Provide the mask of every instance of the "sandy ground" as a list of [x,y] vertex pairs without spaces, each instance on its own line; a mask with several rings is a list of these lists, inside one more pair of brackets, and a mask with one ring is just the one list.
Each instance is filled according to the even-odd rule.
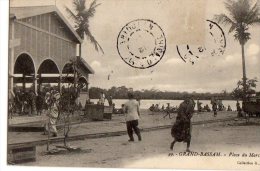
[[[170,129],[147,132],[142,132],[143,141],[139,142],[127,142],[128,138],[127,135],[113,137],[75,141],[70,142],[71,145],[79,147],[83,149],[91,149],[91,151],[86,153],[71,153],[55,155],[43,155],[46,150],[46,146],[41,146],[37,147],[37,162],[23,164],[27,166],[56,166],[79,167],[111,167],[115,168],[119,167],[128,168],[181,168],[192,169],[190,168],[209,169],[240,169],[244,170],[253,169],[259,170],[260,166],[260,119],[252,119],[253,123],[246,125],[244,120],[233,121],[211,124],[193,126],[191,150],[200,154],[202,152],[217,152],[222,156],[207,156],[181,156],[185,150],[186,146],[184,143],[177,143],[172,152],[169,148],[172,139],[170,135]],[[249,157],[249,153],[253,153],[259,156]],[[242,157],[243,152],[247,154],[247,157]],[[243,162],[248,162],[248,164],[243,164]]]

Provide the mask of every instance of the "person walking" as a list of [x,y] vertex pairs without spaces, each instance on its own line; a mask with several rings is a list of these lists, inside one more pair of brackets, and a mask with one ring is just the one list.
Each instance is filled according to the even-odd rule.
[[187,98],[179,106],[177,115],[176,120],[171,130],[171,134],[174,139],[170,146],[170,149],[173,150],[174,144],[177,142],[186,142],[187,144],[187,146],[186,151],[189,152],[190,150],[189,151],[191,140],[191,119],[193,115],[195,104],[195,103],[192,99],[188,98]]
[[128,98],[129,100],[125,103],[124,108],[125,117],[126,121],[127,132],[130,139],[127,141],[131,142],[134,141],[133,132],[134,131],[138,137],[139,142],[140,141],[142,140],[140,130],[138,127],[138,121],[140,118],[139,103],[134,98],[134,94],[132,92],[128,92]]
[[166,116],[169,116],[169,119],[172,119],[170,115],[171,113],[170,103],[167,103],[167,106],[165,111],[166,113],[163,117],[165,120]]

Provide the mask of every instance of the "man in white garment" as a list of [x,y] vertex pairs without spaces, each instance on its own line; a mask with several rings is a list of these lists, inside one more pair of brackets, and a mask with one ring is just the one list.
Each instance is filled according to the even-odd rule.
[[140,116],[139,105],[138,100],[137,102],[135,98],[134,100],[134,94],[131,92],[128,93],[128,98],[129,100],[125,103],[124,108],[126,122],[127,130],[130,139],[128,140],[131,141],[129,142],[134,141],[133,132],[135,132],[138,137],[138,140],[141,141],[142,137],[141,139],[140,129],[138,127],[138,120],[140,119],[139,116]]

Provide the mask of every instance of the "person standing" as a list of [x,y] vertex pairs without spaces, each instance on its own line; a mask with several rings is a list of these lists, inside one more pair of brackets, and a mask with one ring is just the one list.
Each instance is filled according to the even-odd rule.
[[39,91],[37,96],[36,97],[36,107],[37,115],[41,115],[42,113],[44,101],[43,93],[40,91]]
[[134,141],[133,132],[135,132],[138,137],[139,142],[140,141],[142,140],[140,130],[138,127],[138,121],[140,118],[139,103],[134,98],[134,94],[132,92],[128,92],[128,98],[129,100],[125,103],[124,108],[126,122],[127,132],[130,139],[128,140],[129,142]]
[[242,117],[242,109],[238,100],[237,99],[236,108],[237,106],[238,117]]
[[29,91],[28,97],[29,111],[29,115],[35,115],[36,113],[36,95],[32,89],[30,90]]
[[217,115],[217,110],[218,106],[217,101],[214,97],[211,101],[212,107],[212,109],[214,113],[214,117],[218,116]]
[[214,117],[218,116],[217,115],[217,103],[215,102],[212,103],[212,108],[214,113]]
[[[52,135],[53,137],[57,137],[57,129],[56,127],[57,121],[59,114],[59,109],[60,95],[57,91],[56,93],[52,92],[55,94],[51,94],[48,99],[45,100],[47,100],[46,103],[47,103],[49,107],[49,111],[47,115],[49,117],[48,120],[48,124],[45,125],[45,131],[48,131],[53,134]],[[45,132],[44,133],[45,135]]]
[[174,144],[177,142],[186,142],[187,144],[187,146],[186,151],[189,152],[190,150],[189,151],[191,140],[191,119],[193,115],[195,104],[193,100],[189,98],[187,98],[180,104],[177,115],[176,120],[171,130],[171,134],[174,139],[174,140],[171,144],[170,149],[173,150]]
[[227,111],[232,111],[231,106],[229,104],[228,107]]
[[100,97],[99,101],[100,105],[104,105],[106,97],[105,96],[104,92],[102,92],[100,93]]
[[202,104],[199,100],[198,98],[197,103],[197,109],[198,113],[201,112],[202,112]]
[[107,99],[108,103],[110,107],[113,105],[113,100],[112,96],[108,96]]
[[14,104],[15,110],[14,112],[20,114],[21,113],[21,109],[22,105],[20,97],[20,90],[18,89],[17,91],[15,88],[14,94],[15,94],[14,98],[14,102],[15,106]]

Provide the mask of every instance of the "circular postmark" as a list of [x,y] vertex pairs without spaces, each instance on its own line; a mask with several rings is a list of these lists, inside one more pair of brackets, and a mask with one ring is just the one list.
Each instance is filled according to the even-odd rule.
[[125,25],[121,30],[118,36],[117,41],[117,49],[120,56],[124,62],[132,67],[142,69],[148,68],[153,66],[157,64],[163,57],[166,50],[166,39],[164,33],[159,25],[151,20],[143,19],[138,19],[133,21],[132,21]]
[[220,56],[224,54],[226,47],[226,40],[224,32],[222,28],[215,22],[209,20],[205,20],[207,21],[207,25],[206,29],[207,33],[206,37],[205,35],[206,41],[205,45],[178,45],[176,46],[178,54],[184,62],[190,62],[193,64],[200,58],[204,57],[213,56]]

